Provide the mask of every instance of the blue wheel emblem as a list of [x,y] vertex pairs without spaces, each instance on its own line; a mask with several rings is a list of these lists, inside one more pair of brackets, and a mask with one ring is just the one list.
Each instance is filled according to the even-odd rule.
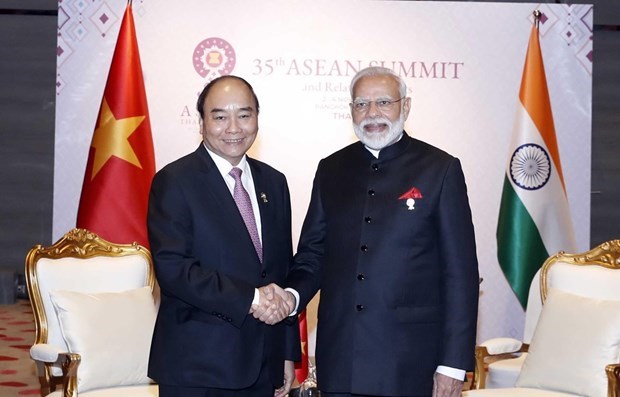
[[510,176],[513,182],[518,186],[527,190],[536,190],[542,188],[549,180],[551,173],[551,166],[550,157],[543,147],[532,143],[528,143],[518,147],[513,154],[510,163]]

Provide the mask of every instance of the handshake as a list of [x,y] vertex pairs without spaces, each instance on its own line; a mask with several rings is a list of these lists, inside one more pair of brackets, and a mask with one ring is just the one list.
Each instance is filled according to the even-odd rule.
[[291,292],[286,291],[276,284],[272,283],[258,289],[260,298],[258,304],[252,304],[249,313],[259,320],[269,325],[273,325],[281,321],[290,315],[294,310],[296,303],[295,297]]

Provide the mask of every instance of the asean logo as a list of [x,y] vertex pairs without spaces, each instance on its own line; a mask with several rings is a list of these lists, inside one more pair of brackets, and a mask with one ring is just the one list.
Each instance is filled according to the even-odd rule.
[[226,40],[216,37],[212,37],[204,40],[197,45],[193,54],[193,64],[197,73],[204,78],[208,78],[209,81],[223,75],[228,75],[233,71],[236,61],[236,57],[234,49]]
[[542,146],[533,143],[529,143],[519,146],[515,151],[510,162],[510,175],[513,182],[518,186],[527,190],[536,190],[542,188],[549,180],[551,173],[551,164],[549,155]]

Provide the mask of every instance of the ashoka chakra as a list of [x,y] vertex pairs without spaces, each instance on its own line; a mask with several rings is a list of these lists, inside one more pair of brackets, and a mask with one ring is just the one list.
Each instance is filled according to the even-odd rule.
[[530,143],[519,146],[515,151],[511,159],[510,166],[510,175],[513,182],[518,186],[527,190],[534,190],[542,188],[548,182],[551,172],[551,164],[549,156],[543,147],[533,143]]

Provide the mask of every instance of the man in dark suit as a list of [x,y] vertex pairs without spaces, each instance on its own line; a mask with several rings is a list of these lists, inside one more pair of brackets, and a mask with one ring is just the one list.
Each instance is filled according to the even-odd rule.
[[478,271],[473,227],[463,172],[458,159],[428,144],[410,137],[402,128],[412,106],[403,80],[387,68],[369,68],[359,72],[351,82],[351,112],[355,131],[360,141],[344,148],[321,161],[316,172],[310,204],[303,226],[294,265],[286,285],[296,291],[299,300],[297,309],[303,308],[317,291],[321,290],[318,318],[316,357],[318,385],[323,396],[460,396],[466,370],[473,369],[478,300]]
[[196,151],[164,167],[154,177],[149,201],[148,230],[158,283],[161,289],[161,302],[153,336],[148,375],[159,383],[160,397],[283,396],[288,393],[294,377],[293,361],[300,359],[299,330],[294,320],[272,325],[274,316],[290,309],[275,292],[272,283],[283,283],[292,259],[290,196],[285,176],[266,164],[245,156],[257,136],[259,104],[251,85],[237,76],[224,76],[209,83],[198,98],[197,108],[200,115],[203,141]]

